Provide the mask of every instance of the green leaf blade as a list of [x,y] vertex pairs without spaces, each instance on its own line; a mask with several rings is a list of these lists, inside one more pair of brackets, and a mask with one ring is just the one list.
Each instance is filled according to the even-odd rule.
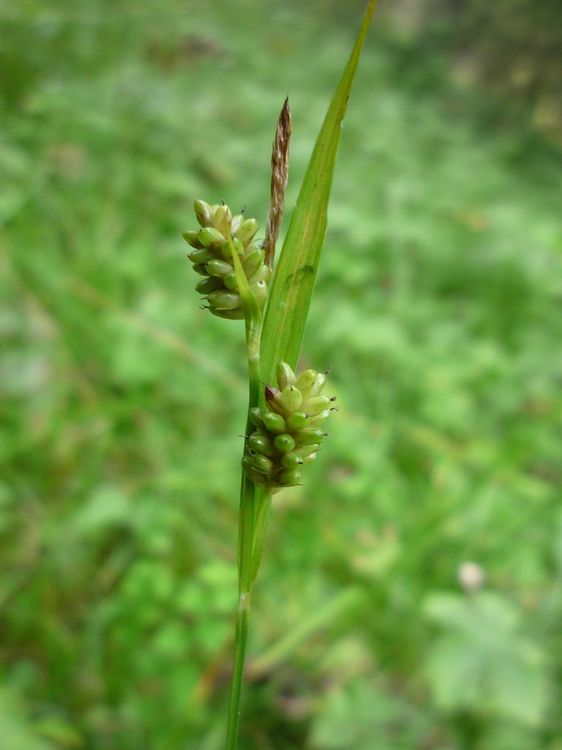
[[299,194],[273,280],[264,322],[261,353],[261,375],[264,382],[272,382],[276,365],[281,360],[288,362],[292,367],[296,366],[314,286],[327,225],[327,214],[336,157],[340,138],[341,128],[361,52],[376,5],[376,0],[370,0],[353,48],[320,130]]

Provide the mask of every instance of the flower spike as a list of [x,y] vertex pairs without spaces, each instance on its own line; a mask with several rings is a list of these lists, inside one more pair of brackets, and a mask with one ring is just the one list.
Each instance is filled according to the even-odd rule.
[[299,485],[301,481],[301,465],[312,462],[316,457],[321,442],[326,435],[321,426],[331,413],[330,406],[333,400],[321,394],[325,381],[325,375],[312,370],[306,370],[297,377],[290,366],[283,361],[277,365],[277,387],[265,385],[265,404],[264,408],[254,407],[250,413],[250,421],[255,428],[248,437],[245,454],[242,460],[244,469],[251,480],[258,485],[271,489]]
[[267,292],[267,286],[272,272],[264,262],[264,251],[259,243],[254,238],[258,229],[258,225],[255,219],[247,219],[243,214],[233,215],[229,207],[223,204],[213,205],[197,199],[194,204],[194,211],[201,228],[184,232],[183,237],[194,250],[188,256],[193,265],[193,270],[204,278],[195,286],[197,291],[204,296],[212,313],[219,317],[229,319],[243,319],[245,315],[232,258],[232,252],[236,253],[239,258],[250,288],[259,307],[263,308]]

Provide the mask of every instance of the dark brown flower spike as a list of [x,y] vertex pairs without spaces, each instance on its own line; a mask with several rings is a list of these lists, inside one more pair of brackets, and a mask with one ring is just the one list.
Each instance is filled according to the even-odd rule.
[[269,212],[265,239],[263,245],[265,252],[265,264],[272,269],[276,243],[279,235],[284,210],[285,198],[285,192],[288,180],[289,152],[292,127],[292,117],[288,98],[286,98],[279,116],[273,145],[271,162],[272,170]]

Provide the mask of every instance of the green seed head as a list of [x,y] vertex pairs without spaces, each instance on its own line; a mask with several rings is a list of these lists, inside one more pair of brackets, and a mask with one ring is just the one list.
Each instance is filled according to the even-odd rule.
[[254,295],[259,306],[263,308],[267,295],[267,285],[264,281],[260,281],[254,284],[251,284],[251,288]]
[[[301,481],[300,465],[314,462],[325,434],[319,424],[332,412],[331,399],[318,393],[324,385],[325,375],[309,369],[297,377],[288,364],[280,362],[276,369],[278,388],[269,385],[265,387],[265,406],[251,411],[250,422],[257,427],[248,439],[249,458],[246,463],[248,476],[255,482],[271,489],[298,485]],[[301,389],[305,392],[304,399]]]
[[224,277],[228,275],[233,273],[233,267],[225,261],[214,258],[207,263],[207,272],[212,276]]
[[239,320],[244,319],[244,312],[242,308],[228,310],[224,309],[211,308],[211,312],[216,316],[224,319],[235,320]]
[[304,461],[312,455],[316,455],[316,454],[320,447],[319,443],[314,443],[314,444],[303,446],[295,449],[293,452],[295,455]]
[[219,310],[233,310],[239,308],[241,303],[240,296],[236,293],[224,291],[216,291],[210,293],[207,298],[212,308]]
[[301,484],[302,476],[301,472],[295,469],[288,469],[282,471],[278,476],[279,483],[283,486],[295,486]]
[[287,453],[291,451],[295,448],[295,439],[290,435],[285,433],[278,435],[274,438],[274,445],[277,450],[282,453]]
[[263,263],[264,255],[263,251],[258,249],[253,250],[242,258],[242,264],[247,277],[249,278],[253,276]]
[[264,264],[261,264],[255,272],[249,279],[251,285],[256,283],[263,282],[268,283],[272,275],[272,272],[270,268]]
[[274,464],[269,458],[262,454],[258,453],[250,457],[251,462],[254,468],[264,474],[269,475],[273,472],[274,468]]
[[[198,231],[190,230],[183,235],[186,240],[194,249],[189,256],[196,273],[221,280],[220,284],[213,282],[197,285],[197,290],[203,294],[222,292],[234,295],[238,294],[239,288],[234,269],[232,252],[239,255],[245,275],[258,307],[263,308],[267,297],[267,284],[271,277],[271,270],[264,264],[264,252],[259,243],[253,240],[259,226],[255,219],[247,219],[241,214],[233,217],[232,212],[227,205],[214,205],[198,200],[193,204],[197,219],[201,227]],[[209,308],[213,314],[223,318],[236,319],[244,318],[245,306],[238,300],[238,307],[232,307],[234,297],[209,299]]]
[[209,247],[213,246],[222,247],[226,240],[223,234],[217,229],[213,227],[205,227],[199,231],[198,238],[201,244],[205,247]]
[[270,411],[266,411],[263,415],[263,422],[268,431],[272,432],[274,434],[280,434],[286,431],[287,427],[284,418],[279,414]]
[[286,469],[294,469],[303,463],[303,459],[298,455],[294,452],[290,452],[281,456],[280,462],[282,466]]
[[202,227],[207,227],[211,224],[213,216],[213,207],[209,204],[204,201],[200,200],[196,200],[194,203],[194,211],[196,216],[199,223]]
[[322,440],[324,436],[324,432],[319,428],[307,428],[300,431],[297,435],[297,439],[299,446],[313,445],[318,443]]
[[201,294],[206,295],[212,292],[222,288],[222,283],[220,279],[215,277],[206,277],[198,283],[196,287],[196,291]]
[[231,233],[233,237],[236,236],[239,229],[243,221],[245,221],[245,218],[243,214],[238,214],[233,216],[231,223]]
[[316,458],[317,454],[317,452],[313,452],[304,457],[303,458],[303,463],[306,464],[313,462]]
[[287,425],[290,431],[296,431],[301,430],[306,427],[308,420],[307,415],[303,412],[294,412],[286,418]]
[[258,222],[254,219],[250,218],[245,220],[241,222],[239,226],[235,231],[236,236],[243,244],[245,246],[249,244],[255,235],[258,229]]
[[326,381],[326,374],[322,372],[316,373],[316,378],[314,384],[311,386],[309,395],[312,396],[320,394],[323,388]]
[[263,426],[263,421],[260,407],[254,407],[250,410],[249,417],[251,422],[254,426],[259,427]]
[[199,248],[201,249],[196,249],[191,252],[188,257],[194,263],[205,263],[211,260],[213,256],[210,250],[206,248]]
[[229,242],[225,241],[223,245],[219,249],[220,254],[221,258],[230,263],[233,263],[231,246]]
[[323,421],[327,419],[332,413],[332,409],[326,409],[313,416],[309,417],[309,421],[308,423],[310,427],[317,427]]
[[238,286],[235,273],[233,272],[223,277],[222,282],[226,288],[232,291],[238,291]]
[[304,407],[306,411],[310,416],[314,416],[330,408],[331,402],[330,398],[326,396],[315,396],[310,398],[305,402]]
[[270,456],[274,454],[273,445],[270,439],[266,435],[256,431],[250,437],[248,441],[249,447],[257,453]]
[[276,369],[276,373],[278,386],[280,390],[284,390],[287,386],[291,386],[295,385],[295,374],[293,370],[290,365],[285,362],[279,362]]
[[206,264],[202,263],[198,263],[193,265],[193,270],[197,273],[201,275],[206,276],[208,275],[207,272]]
[[252,458],[248,456],[244,456],[242,460],[242,465],[246,473],[254,483],[267,488],[272,486],[270,478],[267,473],[263,473],[254,467],[252,462]]
[[304,395],[308,396],[308,393],[315,381],[317,376],[317,372],[311,369],[307,369],[300,374],[297,379],[296,384],[298,388],[302,391]]
[[281,391],[280,401],[284,409],[288,412],[292,412],[298,410],[302,403],[302,394],[294,385],[288,385]]
[[202,246],[199,240],[198,235],[199,234],[198,230],[191,230],[183,233],[182,235],[186,242],[190,245],[195,248],[201,248]]
[[212,222],[213,226],[226,236],[230,235],[231,231],[232,213],[229,207],[225,205],[219,205],[215,211]]

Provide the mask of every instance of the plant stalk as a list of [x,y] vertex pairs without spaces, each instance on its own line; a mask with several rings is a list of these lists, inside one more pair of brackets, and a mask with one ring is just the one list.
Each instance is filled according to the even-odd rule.
[[233,668],[228,716],[226,750],[236,750],[237,744],[240,714],[241,692],[243,679],[248,629],[248,621],[250,598],[250,593],[240,593],[237,613],[234,651]]
[[[239,595],[237,611],[232,676],[227,729],[226,750],[237,750],[241,697],[248,632],[248,622],[252,588],[257,575],[265,538],[271,500],[271,493],[255,485],[242,471],[238,540],[238,561]],[[250,410],[259,404],[260,392],[260,352],[262,325],[262,314],[252,300],[248,298],[246,321],[246,339],[248,362],[249,386],[249,398],[246,434],[250,433],[251,423],[249,418]]]

